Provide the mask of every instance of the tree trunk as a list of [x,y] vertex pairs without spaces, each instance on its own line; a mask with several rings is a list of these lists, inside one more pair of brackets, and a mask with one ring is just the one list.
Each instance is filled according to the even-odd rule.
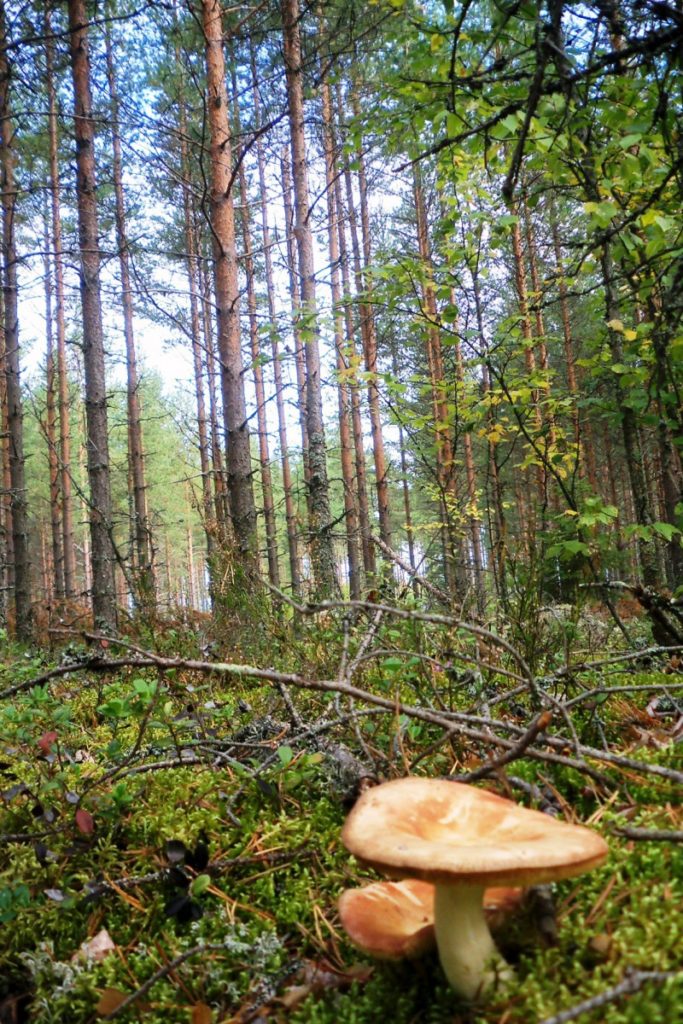
[[46,215],[44,234],[44,275],[46,338],[46,414],[45,429],[48,451],[51,536],[54,583],[53,589],[55,598],[61,602],[65,595],[64,587],[63,538],[61,523],[61,505],[59,459],[57,436],[57,417],[55,383],[56,378],[54,352],[52,290],[52,272],[49,252],[50,244],[47,217]]
[[54,252],[54,315],[56,331],[59,428],[60,440],[59,449],[64,590],[66,599],[73,599],[77,592],[76,565],[76,551],[74,537],[71,461],[70,403],[66,348],[64,276],[62,245],[58,151],[57,104],[54,76],[54,42],[52,35],[50,3],[46,3],[44,25],[46,40],[46,78],[49,112],[48,116],[52,243]]
[[426,320],[427,357],[432,399],[432,409],[436,459],[436,476],[439,490],[446,582],[450,595],[455,597],[460,589],[458,577],[457,554],[460,546],[454,523],[458,508],[454,456],[448,407],[446,385],[433,277],[433,269],[424,196],[418,165],[414,169],[414,194],[418,248],[425,278],[422,290],[424,313]]
[[5,625],[7,621],[7,610],[10,591],[13,589],[13,567],[14,559],[12,541],[11,498],[12,489],[11,484],[9,456],[9,410],[8,412],[5,363],[4,298],[0,287],[0,624]]
[[[296,513],[289,455],[281,357],[279,345],[277,315],[269,222],[264,149],[260,133],[256,141],[260,198],[261,202],[261,220],[270,329],[271,350],[278,422],[278,429],[288,545],[291,584],[293,594],[299,597],[301,588],[301,572],[299,560]],[[255,53],[252,48],[251,61],[255,130],[259,131],[261,126],[259,90],[257,80]]]
[[222,13],[219,0],[202,0],[203,25],[206,43],[207,105],[211,145],[210,161],[211,173],[210,201],[213,242],[215,287],[218,310],[218,348],[220,361],[224,419],[227,436],[227,479],[230,514],[235,540],[247,583],[255,584],[258,572],[257,555],[256,512],[253,493],[250,445],[244,388],[239,312],[239,291],[232,184],[232,153],[223,44]]
[[74,126],[76,145],[77,187],[83,329],[83,353],[85,374],[88,466],[90,493],[90,520],[94,618],[98,625],[115,629],[116,615],[114,571],[114,551],[111,533],[112,524],[104,350],[100,285],[100,260],[95,171],[95,123],[92,113],[86,10],[84,0],[68,0],[74,104]]
[[[200,461],[203,519],[210,578],[210,596],[213,603],[212,557],[214,552],[216,522],[212,491],[211,468],[203,375],[202,344],[200,317],[201,300],[195,232],[190,166],[188,150],[188,132],[185,99],[181,89],[178,101],[179,115],[181,182],[183,201],[184,230],[190,311],[190,332],[196,400],[198,445]],[[180,53],[176,46],[176,61],[180,65]]]
[[343,483],[350,594],[352,600],[361,599],[361,568],[358,545],[359,531],[357,504],[354,483],[353,453],[350,420],[350,400],[344,356],[344,313],[342,301],[338,223],[339,214],[334,188],[336,171],[335,162],[335,140],[333,128],[330,83],[325,79],[322,84],[323,145],[325,164],[328,245],[330,264],[337,376],[339,426],[340,438],[340,457]]
[[120,272],[127,374],[128,456],[132,484],[135,548],[137,559],[137,577],[135,581],[141,606],[148,611],[153,611],[156,603],[153,541],[148,514],[144,451],[134,330],[131,279],[122,173],[121,139],[119,132],[119,104],[111,34],[111,26],[108,22],[105,29],[107,78],[111,108],[111,126],[113,153],[113,179],[115,199],[115,223]]
[[14,174],[13,129],[10,104],[10,69],[7,56],[8,38],[4,0],[0,0],[0,129],[2,205],[2,237],[5,357],[4,362],[8,416],[9,462],[11,494],[10,500],[14,562],[14,597],[17,637],[23,641],[30,640],[32,632],[32,618],[28,526],[23,439],[23,414],[20,375],[20,362],[18,308],[17,258],[15,234],[15,221],[17,190]]
[[[351,414],[358,502],[359,522],[364,570],[368,578],[373,578],[376,571],[375,545],[373,544],[368,493],[364,435],[361,404],[361,389],[358,379],[358,367],[360,363],[356,347],[356,337],[353,312],[354,304],[351,280],[345,221],[348,221],[351,231],[356,273],[360,275],[360,257],[356,258],[358,243],[356,218],[354,205],[350,202],[345,214],[340,175],[335,173],[334,185],[336,206],[338,211],[338,225],[339,247],[344,303],[346,342],[344,359],[349,386],[351,403]],[[350,169],[345,165],[344,174],[347,190],[352,192]],[[342,100],[337,96],[338,109]]]
[[310,220],[307,173],[307,160],[304,125],[303,74],[299,22],[300,16],[298,0],[282,0],[283,39],[291,141],[296,226],[295,230],[299,259],[302,305],[301,311],[302,325],[306,337],[305,350],[306,376],[306,414],[309,451],[309,482],[311,523],[311,556],[317,596],[327,597],[338,592],[333,551],[325,439],[323,420],[319,344],[319,327],[316,306],[313,238]]
[[[231,543],[231,532],[229,518],[225,472],[221,447],[221,434],[219,423],[217,391],[218,387],[212,313],[213,308],[211,280],[205,257],[198,260],[198,272],[201,294],[201,315],[209,404],[210,447],[213,470],[216,534],[221,544]],[[197,228],[195,223],[195,249],[199,254],[200,250]]]
[[[374,312],[372,304],[372,281],[370,275],[372,256],[367,182],[362,140],[358,140],[356,159],[358,166],[358,185],[360,204],[363,262],[363,266],[358,283],[364,299],[360,306],[361,325],[364,353],[365,369],[368,376],[368,405],[371,427],[376,484],[380,537],[388,547],[392,547],[390,504],[388,481],[388,470],[383,437],[380,404],[380,386],[377,364],[377,336]],[[356,87],[352,93],[352,104],[354,115],[359,119],[361,114]]]
[[[269,582],[275,587],[280,588],[280,576],[278,556],[277,528],[273,492],[266,409],[266,397],[259,335],[254,258],[251,235],[249,201],[244,161],[238,152],[238,179],[240,195],[240,213],[244,251],[244,269],[247,285],[247,300],[252,367],[256,403],[259,458]],[[232,87],[235,133],[239,137],[241,133],[236,75],[232,71]]]

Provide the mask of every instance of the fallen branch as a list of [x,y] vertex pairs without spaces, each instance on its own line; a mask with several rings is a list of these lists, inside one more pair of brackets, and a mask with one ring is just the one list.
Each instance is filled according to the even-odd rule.
[[624,826],[619,826],[614,829],[616,833],[625,838],[641,841],[672,842],[683,842],[683,831],[668,830],[648,829]]
[[449,778],[453,781],[468,783],[477,781],[490,775],[506,765],[522,757],[538,735],[546,730],[552,718],[552,713],[546,710],[535,720],[514,746],[498,758],[479,767],[471,772]]
[[648,982],[662,984],[674,978],[683,978],[683,971],[627,971],[626,977],[617,985],[571,1008],[554,1015],[543,1020],[538,1024],[566,1024],[583,1014],[590,1012],[617,1001],[625,996],[636,993]]

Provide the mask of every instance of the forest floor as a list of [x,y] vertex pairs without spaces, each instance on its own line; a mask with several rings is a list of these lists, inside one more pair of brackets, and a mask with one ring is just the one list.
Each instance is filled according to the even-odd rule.
[[[0,675],[0,827],[4,853],[0,874],[0,1019],[3,1024],[85,1024],[99,1019],[154,1024],[256,1024],[286,1020],[295,1024],[373,1024],[377,1021],[524,1024],[547,1021],[615,1024],[683,1021],[683,844],[681,733],[683,690],[676,658],[655,654],[609,661],[604,638],[591,641],[583,621],[545,623],[534,651],[525,650],[524,664],[534,664],[533,684],[519,686],[514,630],[494,654],[477,639],[475,670],[462,669],[457,656],[473,651],[471,634],[443,623],[382,614],[327,613],[267,632],[231,630],[209,640],[206,627],[175,623],[127,637],[127,644],[76,638],[61,647],[27,652],[7,644]],[[353,948],[343,933],[335,906],[342,891],[377,876],[359,867],[340,842],[340,830],[359,785],[410,773],[437,777],[470,771],[510,749],[476,743],[456,729],[444,739],[444,720],[520,739],[543,699],[553,707],[553,727],[476,785],[597,829],[610,844],[610,857],[600,869],[554,887],[557,942],[548,946],[527,919],[511,926],[507,951],[515,967],[515,980],[473,1008],[450,993],[434,955],[407,964],[374,962]],[[264,668],[269,678],[227,669],[227,661]],[[598,1008],[577,1014],[580,1003],[596,997]],[[348,692],[352,683],[377,704]],[[327,679],[322,690],[298,683]],[[415,716],[430,709],[432,722]],[[612,634],[606,647],[620,648]]]

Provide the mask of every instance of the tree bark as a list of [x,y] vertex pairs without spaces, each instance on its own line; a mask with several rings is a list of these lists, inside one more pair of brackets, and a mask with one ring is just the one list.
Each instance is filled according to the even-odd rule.
[[[390,503],[387,463],[383,437],[380,403],[380,386],[377,359],[377,334],[372,301],[372,281],[370,275],[372,255],[367,181],[362,141],[359,140],[356,153],[358,168],[358,185],[360,204],[363,262],[359,283],[363,297],[360,307],[361,325],[364,353],[365,369],[368,376],[368,406],[371,428],[377,497],[380,537],[388,547],[392,547]],[[360,118],[360,109],[356,86],[352,91],[352,106],[355,117]]]
[[132,485],[136,565],[135,582],[141,608],[153,613],[156,603],[153,539],[148,514],[145,462],[134,327],[130,264],[122,174],[122,160],[119,124],[119,103],[111,31],[111,25],[107,22],[105,30],[107,79],[111,108],[111,127],[113,154],[113,179],[115,199],[115,226],[119,261],[126,355],[127,383],[128,441],[129,472]]
[[89,507],[91,540],[93,613],[97,624],[111,628],[116,627],[116,611],[110,477],[104,347],[100,285],[100,261],[95,165],[95,123],[92,110],[86,10],[84,0],[70,0],[68,5],[74,102],[74,126],[76,143],[77,197],[79,232],[81,297],[83,318],[83,353],[85,374],[88,470],[90,493]]
[[361,598],[361,565],[358,546],[359,532],[359,523],[354,482],[353,452],[350,419],[350,400],[344,356],[344,314],[340,275],[340,259],[338,225],[339,211],[337,206],[334,185],[336,175],[335,156],[336,143],[333,129],[331,95],[329,82],[325,78],[321,87],[327,214],[328,252],[329,250],[337,377],[339,429],[340,437],[340,456],[343,484],[350,596],[353,601]]
[[239,291],[232,184],[232,146],[227,97],[225,60],[223,50],[222,12],[219,0],[202,0],[202,14],[206,48],[206,60],[211,179],[210,201],[216,299],[218,310],[218,349],[220,361],[224,419],[227,438],[227,485],[230,514],[235,540],[247,583],[254,585],[258,574],[257,553],[256,512],[253,493],[250,444],[244,387],[239,314]]
[[306,391],[306,414],[309,451],[309,482],[311,523],[311,554],[317,597],[325,597],[338,593],[331,531],[332,527],[329,495],[325,438],[322,409],[321,372],[319,346],[319,328],[316,305],[313,238],[310,220],[307,172],[307,158],[304,125],[303,77],[298,0],[282,0],[283,40],[291,143],[296,225],[295,232],[298,249],[302,304],[301,310],[302,324],[305,335]]
[[54,338],[52,292],[52,270],[49,252],[50,244],[47,217],[46,215],[44,231],[44,279],[46,335],[46,410],[45,429],[48,451],[51,536],[54,598],[61,602],[65,596],[64,583],[63,539],[61,523],[61,504],[59,458],[57,435],[57,408],[55,387],[56,373],[54,354]]
[[[254,260],[250,222],[249,199],[244,161],[238,153],[238,179],[240,195],[240,214],[244,252],[244,269],[247,285],[247,301],[252,367],[256,404],[259,459],[269,581],[275,587],[280,588],[280,576],[278,554],[277,529],[273,491],[266,410],[266,397],[259,334]],[[233,103],[235,131],[237,136],[241,135],[236,78],[233,70],[232,79]]]
[[32,633],[32,619],[28,524],[23,438],[23,414],[20,375],[17,262],[15,227],[17,188],[14,175],[14,132],[11,118],[10,91],[11,70],[7,55],[8,38],[4,0],[0,0],[0,180],[2,192],[2,235],[4,322],[4,368],[8,416],[10,500],[14,562],[14,595],[16,636],[23,641],[30,640]]
[[460,589],[458,575],[457,556],[460,546],[454,523],[454,517],[458,509],[458,499],[455,474],[454,455],[446,390],[446,385],[435,292],[433,280],[433,268],[424,195],[419,169],[416,164],[414,171],[414,195],[418,249],[426,280],[422,287],[424,314],[426,321],[427,358],[432,400],[432,408],[436,461],[436,475],[439,491],[442,526],[442,538],[444,553],[444,573],[449,592],[454,598]]
[[54,42],[52,32],[50,4],[46,2],[44,26],[46,41],[46,81],[49,111],[48,118],[52,242],[54,253],[54,315],[56,331],[56,357],[58,388],[60,478],[64,592],[66,599],[73,599],[77,592],[76,565],[76,552],[74,534],[71,462],[70,402],[66,347],[65,300],[60,201],[60,188],[58,154],[57,101],[54,74]]
[[[270,328],[270,338],[278,424],[278,429],[288,545],[290,576],[293,595],[298,596],[301,590],[301,572],[299,560],[296,514],[288,443],[281,356],[279,344],[277,315],[268,211],[265,156],[262,138],[259,134],[256,141],[261,212],[261,223]],[[255,130],[260,132],[261,124],[259,89],[257,79],[255,54],[252,48],[251,61]]]

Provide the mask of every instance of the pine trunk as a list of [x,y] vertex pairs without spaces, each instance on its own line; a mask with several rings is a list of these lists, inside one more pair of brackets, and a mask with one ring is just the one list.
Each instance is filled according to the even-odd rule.
[[239,311],[239,289],[232,187],[232,149],[223,47],[222,9],[218,0],[202,0],[203,27],[206,42],[207,106],[211,145],[210,161],[211,175],[210,206],[213,241],[215,288],[218,311],[218,349],[220,360],[224,420],[227,437],[227,485],[230,514],[235,540],[247,584],[255,584],[258,572],[257,551],[256,512],[253,493],[250,445],[244,388]]
[[14,174],[13,129],[10,104],[10,70],[7,54],[8,38],[4,0],[0,0],[0,162],[2,194],[2,235],[4,322],[4,363],[8,426],[9,453],[10,501],[14,563],[14,599],[16,636],[23,641],[29,640],[32,633],[32,620],[28,522],[23,439],[23,414],[20,375],[20,360],[18,310],[17,258],[15,234],[15,218],[17,191]]
[[76,552],[74,536],[71,457],[70,404],[66,349],[65,297],[61,223],[56,90],[54,79],[54,42],[52,35],[50,4],[45,5],[46,77],[49,111],[48,121],[52,244],[54,252],[54,313],[57,349],[56,353],[58,389],[60,477],[64,591],[66,599],[74,599],[77,591],[76,566]]
[[292,170],[296,223],[295,232],[298,250],[301,285],[301,324],[305,335],[306,393],[306,420],[309,450],[309,472],[311,551],[317,597],[328,597],[338,592],[333,549],[325,438],[322,409],[321,371],[319,347],[319,328],[316,305],[313,235],[310,220],[304,114],[303,79],[298,0],[282,0],[283,37],[292,157]]
[[[261,221],[269,318],[269,329],[278,424],[278,430],[288,545],[290,576],[293,595],[299,596],[301,588],[301,571],[299,561],[296,512],[289,454],[281,356],[279,343],[277,315],[268,210],[265,154],[260,133],[256,141],[261,212]],[[251,61],[256,132],[260,131],[260,100],[257,80],[255,55],[252,50]]]
[[77,193],[80,257],[81,296],[83,320],[83,353],[85,377],[88,469],[90,496],[89,506],[91,541],[93,613],[97,625],[115,629],[116,617],[110,476],[104,349],[100,287],[100,260],[95,168],[95,124],[92,109],[87,29],[88,22],[84,0],[68,0],[74,104],[74,130],[76,143]]
[[115,222],[120,274],[126,356],[127,382],[128,442],[129,473],[132,484],[134,527],[133,531],[137,566],[136,586],[141,606],[148,611],[153,611],[156,603],[153,545],[148,513],[145,473],[145,463],[134,329],[132,292],[124,194],[123,192],[121,142],[119,131],[119,103],[111,37],[111,27],[108,23],[105,31],[107,76],[111,108],[113,157],[113,179],[115,199]]

